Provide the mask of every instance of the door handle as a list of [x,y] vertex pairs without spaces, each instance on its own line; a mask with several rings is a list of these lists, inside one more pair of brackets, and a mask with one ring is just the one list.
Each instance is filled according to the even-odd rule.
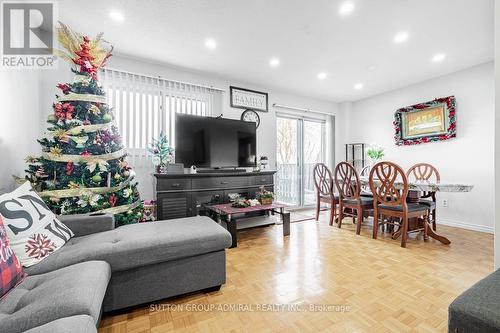
[[226,181],[222,181],[221,183],[222,185],[226,185],[229,183]]
[[171,187],[178,187],[176,188],[180,187],[180,184],[179,183],[175,183],[171,184]]

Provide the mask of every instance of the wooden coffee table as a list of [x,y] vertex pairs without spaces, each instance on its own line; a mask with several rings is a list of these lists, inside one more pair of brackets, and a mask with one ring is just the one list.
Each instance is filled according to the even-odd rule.
[[257,212],[268,212],[280,214],[283,222],[283,236],[286,236],[290,234],[290,213],[283,211],[286,205],[278,203],[272,203],[274,204],[266,205],[252,206],[244,208],[239,208],[233,207],[229,204],[209,205],[205,208],[216,214],[216,218],[224,219],[226,221],[228,230],[232,237],[232,243],[231,248],[237,247],[237,219],[243,218],[246,213]]

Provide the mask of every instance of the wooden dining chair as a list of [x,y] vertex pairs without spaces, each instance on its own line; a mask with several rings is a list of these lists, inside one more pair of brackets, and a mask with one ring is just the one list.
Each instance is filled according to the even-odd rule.
[[[424,232],[424,240],[428,240],[428,221],[429,207],[419,203],[407,203],[408,191],[408,181],[405,173],[401,167],[394,163],[390,162],[378,162],[372,169],[369,176],[369,184],[374,197],[373,210],[374,208],[373,238],[377,239],[378,230],[380,225],[388,224],[397,226],[399,228],[393,234],[393,239],[402,234],[401,247],[406,247],[408,232]],[[409,218],[423,218],[423,228],[416,228],[409,231]],[[385,217],[391,217],[396,219],[385,219]],[[379,221],[381,215],[383,218]],[[399,182],[399,186],[395,185]]]
[[[408,180],[425,181],[434,181],[438,183],[440,182],[440,175],[437,169],[433,165],[426,163],[419,163],[412,166],[406,173]],[[429,206],[431,211],[430,218],[430,222],[432,222],[432,227],[435,232],[437,228],[436,223],[436,192],[423,192],[420,197],[420,203]]]
[[[353,166],[346,162],[341,162],[336,166],[334,176],[335,182],[339,195],[339,206],[338,227],[341,228],[342,221],[344,216],[351,216],[356,224],[356,234],[360,234],[362,222],[366,211],[373,209],[373,198],[361,196],[361,183],[357,172]],[[350,211],[345,211],[346,207]]]
[[313,171],[313,177],[317,195],[316,212],[316,222],[319,218],[320,208],[321,203],[326,203],[330,205],[330,218],[329,225],[333,225],[333,221],[336,219],[336,209],[339,202],[339,197],[335,195],[333,187],[333,180],[331,172],[327,166],[323,163],[319,163],[314,166]]

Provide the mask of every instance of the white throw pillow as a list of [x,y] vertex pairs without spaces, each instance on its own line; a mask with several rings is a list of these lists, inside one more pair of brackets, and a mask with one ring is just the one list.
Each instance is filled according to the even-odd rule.
[[15,190],[9,193],[0,196],[0,214],[3,218],[5,227],[10,243],[11,247],[23,266],[28,267],[33,265],[39,262],[63,246],[74,234],[69,228],[58,220],[55,215],[46,205],[31,187],[30,182],[26,182]]

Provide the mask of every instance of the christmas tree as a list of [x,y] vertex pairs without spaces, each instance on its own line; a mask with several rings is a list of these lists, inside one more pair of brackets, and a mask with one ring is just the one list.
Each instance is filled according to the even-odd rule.
[[134,178],[134,173],[125,160],[126,154],[113,119],[113,113],[106,103],[105,93],[98,83],[97,73],[111,55],[112,47],[99,35],[93,40],[72,31],[61,23],[58,33],[59,43],[66,51],[58,51],[58,56],[72,64],[72,71],[75,75],[74,82],[56,85],[61,91],[53,105],[54,113],[49,116],[47,121],[50,125],[44,138],[38,140],[42,147],[42,157],[29,156],[27,160],[28,166],[26,178],[32,183],[33,187],[55,213],[64,215],[100,212],[115,214],[117,225],[128,224],[138,222],[142,217],[142,205]]

